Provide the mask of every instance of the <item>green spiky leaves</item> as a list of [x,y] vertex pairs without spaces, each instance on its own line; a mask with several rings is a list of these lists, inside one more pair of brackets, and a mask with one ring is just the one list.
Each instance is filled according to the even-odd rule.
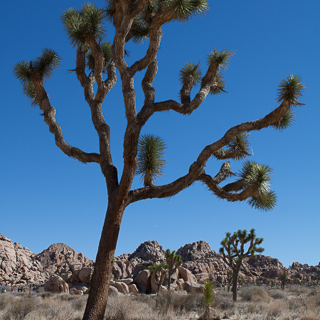
[[266,211],[271,210],[275,207],[277,199],[276,195],[274,191],[266,191],[268,192],[263,192],[259,193],[257,197],[253,197],[247,202],[253,207],[251,208],[257,209],[262,211]]
[[37,98],[35,89],[34,85],[32,81],[29,81],[23,84],[23,92],[29,99],[32,106],[35,107],[39,105],[39,102]]
[[53,50],[46,48],[42,50],[42,55],[37,57],[29,63],[22,61],[18,62],[15,66],[13,70],[14,76],[23,84],[29,81],[33,76],[39,79],[46,80],[52,75],[54,70],[60,65],[61,59],[57,53]]
[[52,75],[54,70],[60,65],[61,59],[58,54],[54,51],[46,48],[42,50],[42,55],[37,57],[33,60],[29,62],[21,61],[16,64],[13,70],[14,75],[21,83],[23,87],[23,91],[26,96],[31,100],[31,104],[34,106],[38,105],[38,100],[36,96],[35,88],[32,80],[39,80],[44,81],[48,79]]
[[[103,68],[102,72],[106,73],[107,68],[112,58],[112,52],[111,48],[112,44],[108,42],[105,42],[100,44],[100,47],[103,54]],[[95,64],[93,54],[89,51],[86,56],[86,60],[87,66],[89,70],[93,71],[94,69]]]
[[210,87],[210,94],[214,95],[219,94],[223,92],[227,92],[225,90],[225,81],[223,76],[222,73],[218,72],[216,76],[215,83],[214,85]]
[[241,170],[240,175],[245,181],[253,190],[253,195],[249,201],[249,203],[253,208],[261,210],[269,210],[273,209],[276,204],[276,196],[274,192],[270,190],[270,185],[272,170],[269,166],[260,164],[250,161],[245,161]]
[[138,155],[137,153],[138,161],[137,174],[141,175],[144,180],[144,186],[153,186],[154,184],[153,180],[162,175],[164,170],[165,162],[163,157],[166,146],[164,142],[160,137],[151,134],[148,134],[141,136],[138,146]]
[[200,69],[199,64],[191,63],[185,63],[182,69],[180,70],[179,75],[179,79],[182,85],[183,85],[188,82],[191,81],[192,87],[193,87],[199,84],[201,81],[202,74]]
[[298,105],[302,105],[302,103],[300,103],[300,99],[303,95],[303,91],[305,90],[305,86],[304,85],[301,81],[302,81],[301,77],[293,74],[292,74],[287,77],[287,78],[282,80],[279,85],[278,92],[278,102],[280,102],[284,100],[289,101],[290,105],[296,106]]
[[278,130],[284,130],[292,126],[293,123],[295,118],[295,114],[288,111],[289,112],[285,113],[283,117],[277,123],[273,124],[273,127]]
[[166,8],[171,14],[173,18],[174,19],[180,21],[185,21],[189,20],[192,16],[201,15],[203,15],[209,10],[208,1],[202,0],[167,0],[165,1],[164,1]]
[[131,40],[132,38],[134,43],[138,43],[142,42],[148,38],[150,30],[149,26],[148,25],[144,19],[140,16],[141,17],[135,17],[129,34]]
[[235,54],[235,52],[232,52],[225,49],[221,49],[221,50],[214,49],[207,57],[207,61],[209,65],[214,64],[220,67],[220,69],[221,69],[225,70],[228,66],[230,58],[232,58]]
[[80,11],[74,8],[70,8],[64,12],[61,19],[71,44],[75,47],[78,46],[85,45],[88,39],[94,39],[100,41],[104,35],[105,31],[102,25],[103,21],[103,11],[95,6],[94,4],[88,2],[82,5]]
[[236,151],[236,156],[233,158],[238,160],[243,158],[249,155],[249,146],[250,146],[248,138],[248,134],[241,133],[237,135],[230,141],[229,145],[229,148],[235,151]]

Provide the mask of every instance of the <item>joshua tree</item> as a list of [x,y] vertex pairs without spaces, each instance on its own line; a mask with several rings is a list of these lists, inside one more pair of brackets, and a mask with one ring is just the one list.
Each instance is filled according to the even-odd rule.
[[[114,255],[123,214],[126,207],[135,202],[146,199],[172,197],[199,180],[217,197],[231,201],[248,201],[252,207],[264,210],[273,209],[276,200],[274,192],[270,191],[268,187],[270,168],[248,161],[239,177],[224,186],[220,186],[231,173],[229,160],[245,158],[248,154],[248,138],[247,133],[269,127],[280,129],[288,127],[293,119],[292,108],[298,104],[304,88],[299,76],[291,75],[280,82],[278,93],[279,106],[262,118],[253,121],[245,122],[230,128],[215,141],[203,148],[183,176],[174,178],[169,184],[154,186],[151,179],[159,173],[142,170],[143,165],[138,163],[139,140],[142,129],[149,119],[159,112],[168,111],[189,115],[199,108],[209,94],[218,94],[225,91],[225,83],[222,72],[227,66],[234,53],[225,49],[214,49],[207,57],[207,69],[203,75],[199,64],[187,63],[182,67],[179,77],[181,84],[180,101],[173,100],[156,101],[153,83],[158,71],[157,55],[162,37],[162,28],[165,24],[175,21],[184,22],[196,15],[203,15],[208,10],[208,1],[172,0],[161,1],[157,0],[106,0],[106,8],[101,9],[90,3],[83,4],[81,9],[73,8],[65,11],[62,16],[62,22],[71,44],[76,50],[76,65],[73,70],[83,90],[84,97],[90,109],[93,124],[98,136],[99,146],[98,152],[87,152],[65,142],[61,126],[56,121],[56,110],[52,105],[44,85],[60,62],[61,58],[56,52],[50,49],[44,49],[41,55],[28,62],[19,61],[14,68],[14,75],[21,81],[24,93],[31,99],[31,104],[40,107],[44,119],[54,137],[56,145],[68,156],[74,158],[83,163],[95,163],[99,165],[106,182],[107,194],[107,210],[99,244],[89,297],[83,319],[97,320],[103,318],[105,311]],[[113,88],[117,81],[117,70],[120,77],[122,88],[124,110],[127,123],[123,140],[123,171],[119,172],[114,164],[111,149],[111,129],[104,117],[110,109],[103,113],[102,108],[106,96]],[[131,65],[127,65],[127,55],[126,44],[130,41],[137,42],[148,38],[148,48],[145,55]],[[136,73],[144,71],[141,85],[144,95],[144,103],[137,107],[135,81]],[[208,160],[213,158],[226,161],[216,173],[207,172],[205,168]],[[104,20],[109,20],[115,29],[112,43],[105,42]],[[138,173],[144,174],[145,185],[137,189],[131,189],[138,168]],[[192,89],[197,91],[191,95]]]
[[205,320],[209,319],[210,315],[210,309],[214,302],[213,283],[210,281],[206,281],[205,283],[204,281],[203,294],[203,302],[205,307],[205,311],[201,318],[201,319]]
[[161,264],[157,264],[153,265],[147,267],[150,271],[152,277],[153,277],[156,284],[158,288],[157,289],[157,295],[163,283],[168,270],[168,265],[164,263],[159,263]]
[[176,254],[175,250],[174,249],[171,253],[169,249],[167,249],[165,253],[165,256],[166,262],[168,266],[168,291],[170,291],[171,283],[171,277],[172,275],[178,267],[182,264],[182,260],[180,255]]
[[[222,247],[219,250],[222,255],[224,260],[232,270],[232,284],[233,300],[236,301],[237,299],[237,288],[239,272],[244,258],[249,257],[255,257],[255,252],[263,252],[264,250],[262,247],[256,247],[263,242],[263,238],[256,238],[255,232],[252,228],[248,234],[246,230],[239,230],[232,235],[227,231],[226,236],[221,242]],[[245,247],[247,243],[249,245],[246,249]]]
[[282,290],[284,290],[285,286],[288,281],[288,275],[284,270],[279,277],[279,282],[280,280]]

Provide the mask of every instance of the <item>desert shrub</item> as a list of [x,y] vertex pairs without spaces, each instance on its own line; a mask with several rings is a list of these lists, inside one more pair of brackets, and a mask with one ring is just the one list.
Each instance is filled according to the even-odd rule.
[[18,320],[25,319],[25,318],[35,307],[35,300],[33,297],[25,296],[19,296],[21,297],[17,297],[11,301],[10,305],[6,308],[6,311],[4,315],[3,320]]
[[288,306],[289,306],[289,310],[297,310],[301,309],[306,308],[306,304],[304,299],[300,297],[295,297],[297,298],[293,298],[289,299]]
[[232,299],[232,295],[231,295],[228,293],[224,293],[220,294],[216,294],[215,296],[214,307],[220,310],[224,310],[222,311],[233,309],[234,307],[234,302]]
[[264,288],[255,286],[251,286],[251,287],[244,288],[239,292],[239,296],[245,301],[267,301],[269,297],[268,293],[267,292]]
[[306,304],[311,308],[315,308],[320,307],[320,292],[318,291],[313,290],[307,295],[306,300]]
[[270,290],[269,293],[270,296],[274,299],[284,299],[288,296],[287,295],[283,290],[279,290],[275,289],[274,290]]
[[79,310],[75,310],[75,309],[70,301],[62,301],[56,298],[58,297],[54,295],[51,298],[41,299],[41,303],[31,312],[26,316],[25,320],[67,320],[65,319],[72,320],[81,320],[83,313],[85,305],[83,303],[83,309]]
[[0,310],[4,310],[7,306],[8,307],[11,302],[12,298],[10,296],[6,295],[1,295],[0,298]]
[[152,320],[157,318],[149,304],[132,299],[130,296],[118,296],[114,297],[109,297],[108,302],[106,313],[104,320]]

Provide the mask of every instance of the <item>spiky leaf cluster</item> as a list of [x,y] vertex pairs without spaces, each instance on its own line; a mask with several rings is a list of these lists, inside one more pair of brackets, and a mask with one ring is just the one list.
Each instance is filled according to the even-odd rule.
[[28,63],[24,61],[21,61],[16,64],[13,70],[14,76],[23,84],[30,81],[32,77],[43,80],[47,80],[53,73],[54,69],[55,69],[60,65],[61,59],[57,53],[53,50],[46,48],[42,50],[42,55],[37,57],[33,60]]
[[240,176],[245,180],[247,184],[253,187],[256,192],[262,192],[269,191],[270,183],[271,179],[272,169],[267,165],[258,164],[258,163],[251,161],[245,161],[243,165],[243,167],[240,173]]
[[266,192],[261,192],[256,196],[249,199],[248,203],[255,209],[262,210],[260,211],[265,211],[273,209],[275,207],[277,200],[277,199],[276,195],[274,191],[268,191]]
[[293,74],[290,74],[287,78],[282,80],[279,85],[278,92],[278,102],[285,100],[290,102],[290,105],[296,106],[297,105],[301,105],[300,100],[300,98],[303,96],[303,92],[305,89],[304,83],[303,85],[301,77]]
[[64,26],[66,32],[69,38],[70,42],[74,47],[77,46],[85,45],[88,38],[94,39],[100,41],[104,35],[105,31],[102,24],[103,22],[103,11],[95,6],[95,5],[89,2],[82,5],[80,10],[73,8],[66,10],[63,14],[61,19]]
[[223,76],[219,71],[216,76],[215,83],[214,85],[210,87],[210,94],[214,95],[219,94],[223,92],[227,92],[225,90],[225,81]]
[[166,146],[164,142],[160,137],[151,134],[147,134],[140,137],[138,148],[138,152],[137,156],[138,160],[137,174],[142,175],[140,176],[144,177],[148,175],[154,179],[155,179],[163,173],[164,168],[165,164],[165,160],[163,159],[164,153]]
[[174,20],[182,21],[186,21],[188,20],[193,16],[199,15],[203,15],[209,10],[208,1],[202,0],[165,0],[164,3],[165,6],[172,16]]
[[34,85],[32,81],[29,81],[23,84],[23,93],[29,98],[31,105],[35,107],[39,105],[39,103],[38,98],[37,98],[35,89]]
[[228,66],[229,61],[235,54],[235,52],[229,51],[225,49],[218,50],[215,48],[207,57],[207,61],[209,65],[214,64],[218,66],[222,69],[225,70]]
[[237,154],[235,158],[236,159],[241,159],[249,155],[249,146],[250,146],[248,138],[248,134],[240,133],[241,134],[237,134],[230,142],[228,146],[231,149],[239,152]]
[[[186,21],[194,16],[199,15],[204,15],[208,11],[209,7],[207,0],[150,0],[142,16],[145,17],[147,22],[150,18],[158,13],[161,15],[169,16],[171,20]],[[112,21],[115,15],[116,11],[116,0],[107,0],[106,16]]]
[[31,105],[35,106],[39,104],[39,102],[36,96],[35,88],[32,79],[36,80],[35,79],[43,81],[47,80],[53,73],[54,69],[55,69],[60,65],[61,59],[58,54],[54,51],[46,48],[42,50],[42,55],[37,57],[33,60],[28,63],[24,61],[21,61],[16,64],[13,70],[14,75],[21,83],[23,87],[23,92],[31,101]]
[[150,28],[143,16],[139,16],[134,18],[131,29],[129,35],[130,35],[130,39],[133,39],[133,42],[138,43],[143,42],[149,36]]
[[285,113],[283,117],[277,123],[273,124],[273,127],[278,130],[284,130],[292,126],[293,122],[294,122],[295,114],[288,111],[289,112]]
[[253,194],[250,200],[249,199],[249,204],[254,208],[262,210],[271,210],[276,204],[276,196],[274,192],[270,190],[270,185],[272,170],[269,166],[260,164],[250,161],[245,161],[242,169],[239,175],[245,180],[247,184],[253,188]]
[[199,64],[191,63],[185,63],[182,69],[180,70],[179,75],[179,79],[182,85],[186,84],[185,83],[191,79],[192,81],[192,88],[200,83],[202,74],[200,69]]
[[[112,52],[111,48],[112,44],[108,42],[105,42],[100,44],[100,47],[103,54],[103,72],[106,73],[107,68],[112,58]],[[86,61],[88,69],[92,71],[94,70],[95,63],[93,55],[91,51],[89,51],[86,56],[87,60]]]

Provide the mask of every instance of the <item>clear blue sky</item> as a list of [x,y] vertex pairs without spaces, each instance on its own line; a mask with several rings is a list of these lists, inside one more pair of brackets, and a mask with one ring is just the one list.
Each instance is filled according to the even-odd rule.
[[[210,1],[210,10],[205,17],[195,18],[187,23],[170,23],[164,27],[164,34],[158,57],[159,71],[155,82],[156,100],[178,99],[179,89],[178,72],[185,62],[199,62],[204,73],[206,66],[206,56],[215,47],[237,51],[225,75],[228,94],[208,97],[201,107],[190,116],[183,116],[170,112],[156,114],[142,132],[160,135],[167,143],[165,176],[158,180],[159,184],[167,183],[186,173],[202,148],[220,138],[230,126],[261,117],[277,106],[276,97],[278,83],[291,73],[300,75],[307,88],[303,99],[304,107],[295,108],[296,120],[292,127],[283,132],[266,129],[250,134],[250,140],[253,153],[251,160],[270,165],[273,169],[272,189],[278,194],[278,205],[272,212],[258,212],[245,203],[230,203],[218,199],[198,183],[168,200],[149,200],[130,205],[125,212],[121,228],[116,255],[133,252],[140,243],[149,240],[157,240],[163,247],[177,250],[180,246],[199,240],[207,241],[216,252],[226,231],[255,228],[258,236],[265,238],[265,254],[277,258],[287,266],[296,261],[314,266],[320,262],[319,170],[320,106],[319,92],[320,56],[320,2],[313,0],[273,0],[267,1],[245,0],[227,0],[223,1]],[[46,84],[52,105],[57,109],[57,120],[61,125],[66,141],[88,152],[98,151],[97,135],[91,123],[89,109],[84,100],[82,90],[74,74],[66,70],[75,68],[75,51],[69,44],[60,20],[63,11],[82,2],[69,0],[45,1],[25,1],[3,2],[0,17],[2,36],[2,49],[0,53],[2,62],[0,124],[1,136],[0,233],[38,253],[53,243],[63,242],[92,259],[95,257],[107,203],[105,184],[97,164],[85,165],[65,156],[55,145],[53,137],[38,110],[31,107],[12,71],[14,64],[20,60],[30,60],[41,54],[41,49],[46,47],[56,50],[62,58],[62,66]],[[107,97],[104,110],[106,119],[112,130],[112,148],[114,161],[120,172],[122,167],[122,141],[125,122],[120,80]],[[129,46],[130,64],[144,53],[147,45]],[[214,176],[223,162],[211,159],[205,169]],[[138,75],[136,81],[139,107],[143,100]],[[232,161],[232,168],[235,172],[242,166],[240,161]],[[113,28],[108,24],[107,40],[112,41]],[[137,177],[133,187],[141,186],[141,181]],[[102,7],[105,3],[100,0],[94,3]]]

